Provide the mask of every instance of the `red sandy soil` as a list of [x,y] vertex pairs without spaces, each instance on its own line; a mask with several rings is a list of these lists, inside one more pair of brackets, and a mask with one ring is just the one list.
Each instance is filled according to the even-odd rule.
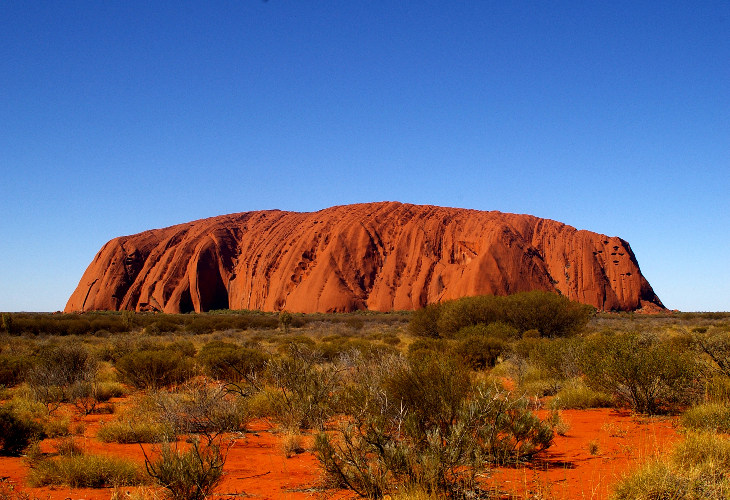
[[[565,436],[556,436],[555,444],[530,465],[517,468],[500,468],[493,470],[488,479],[489,484],[506,498],[607,499],[610,488],[624,473],[637,467],[641,462],[667,449],[678,437],[670,419],[650,419],[608,409],[589,410],[567,410],[561,413],[571,426]],[[354,498],[350,492],[323,491],[318,488],[320,475],[316,460],[310,451],[286,459],[281,449],[281,437],[266,422],[253,422],[245,437],[236,437],[227,459],[224,480],[215,497],[234,499],[243,498],[295,500],[321,498],[337,499]],[[24,482],[29,469],[22,458],[0,457],[0,478],[39,499],[66,500],[109,500],[111,493],[110,489],[26,488]],[[87,452],[126,456],[143,463],[143,454],[139,445],[104,444],[94,439],[100,420],[110,421],[113,416],[92,415],[84,417],[75,416],[72,423],[84,422],[84,435],[76,438]],[[53,451],[54,440],[47,440],[42,443],[43,452]],[[592,440],[598,444],[597,454],[589,453],[589,444]]]

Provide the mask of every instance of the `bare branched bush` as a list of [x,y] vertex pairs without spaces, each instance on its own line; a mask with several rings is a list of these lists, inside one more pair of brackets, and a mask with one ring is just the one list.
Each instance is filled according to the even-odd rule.
[[341,369],[334,364],[325,362],[320,352],[299,344],[289,344],[288,355],[279,359],[270,360],[267,364],[267,376],[277,391],[271,401],[276,417],[285,427],[306,429],[313,428],[321,429],[326,421],[334,415],[336,396],[341,386]]
[[716,328],[710,329],[696,329],[693,336],[694,341],[701,351],[708,356],[715,371],[719,372],[726,377],[730,377],[730,331],[726,329]]
[[152,397],[157,409],[159,421],[174,430],[175,434],[189,435],[194,434],[204,435],[208,441],[215,440],[221,433],[243,431],[248,419],[245,403],[241,398],[236,397],[229,392],[226,385],[217,382],[213,383],[204,379],[197,379],[188,382],[173,392],[162,390],[155,393]]
[[[64,344],[55,346],[48,346],[40,351],[37,362],[28,374],[27,381],[33,392],[36,399],[45,405],[49,411],[53,411],[59,407],[61,403],[70,402],[93,395],[92,390],[99,367],[98,361],[93,357],[83,345]],[[84,406],[91,404],[88,400],[80,405]]]
[[117,360],[115,366],[122,379],[128,383],[138,388],[149,388],[153,389],[170,386],[181,383],[191,378],[194,373],[194,365],[192,359],[179,350],[171,349],[147,349],[128,353]]

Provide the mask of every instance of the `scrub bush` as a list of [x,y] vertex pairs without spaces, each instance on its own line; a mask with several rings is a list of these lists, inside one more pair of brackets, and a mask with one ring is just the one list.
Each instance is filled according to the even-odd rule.
[[13,456],[21,454],[33,440],[39,439],[43,434],[42,426],[34,421],[29,419],[24,419],[20,417],[8,407],[4,406],[0,406],[0,454]]
[[220,341],[213,341],[203,346],[198,356],[200,362],[206,374],[214,378],[234,382],[239,382],[252,375],[258,375],[264,370],[268,356],[259,350],[242,347],[232,343]]
[[544,337],[557,337],[574,335],[583,329],[595,312],[593,307],[570,300],[563,296],[553,293],[538,291],[530,291],[504,297],[489,295],[462,298],[438,304],[433,304],[414,312],[409,323],[409,330],[414,336],[433,337],[453,337],[463,328],[481,324],[488,325],[500,322],[513,328],[520,334],[527,331],[536,330]]
[[190,378],[194,373],[194,365],[192,360],[179,351],[163,349],[161,350],[142,350],[130,353],[117,360],[115,366],[121,378],[129,384],[141,389],[165,387],[181,383]]
[[334,433],[319,433],[315,438],[315,453],[332,485],[351,489],[360,495],[375,498],[398,491],[414,489],[439,496],[459,497],[469,494],[478,495],[481,490],[476,477],[491,463],[504,463],[525,460],[552,443],[552,429],[526,409],[526,400],[515,399],[496,386],[473,386],[467,373],[454,358],[441,356],[423,356],[408,358],[390,355],[374,363],[356,356],[348,360],[346,388],[340,398],[340,409],[347,417]]
[[656,414],[675,411],[697,399],[702,392],[700,367],[692,353],[675,349],[667,343],[648,335],[630,333],[610,336],[596,336],[587,341],[583,357],[583,367],[589,387],[612,394],[618,402],[627,404],[637,413]]
[[188,449],[180,449],[166,442],[162,445],[157,456],[146,460],[147,473],[154,479],[156,483],[165,488],[172,500],[203,500],[209,497],[222,480],[227,451],[221,449],[220,445],[213,443],[202,444],[199,439],[194,439]]
[[337,366],[325,362],[320,352],[299,344],[289,344],[288,354],[282,358],[270,360],[267,364],[266,375],[276,390],[276,396],[270,399],[276,419],[290,429],[299,428],[305,429],[316,428],[321,429],[326,421],[334,414],[336,396],[340,388],[340,371]]

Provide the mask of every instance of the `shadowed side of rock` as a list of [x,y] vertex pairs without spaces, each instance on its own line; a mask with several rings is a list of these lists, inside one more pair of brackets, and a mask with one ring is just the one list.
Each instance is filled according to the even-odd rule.
[[414,309],[432,303],[468,295],[489,294],[503,295],[532,290],[553,291],[603,310],[636,310],[645,307],[664,308],[640,271],[636,258],[625,240],[576,229],[554,221],[523,215],[384,202],[335,207],[312,213],[272,211],[249,212],[211,218],[118,238],[105,244],[89,266],[67,304],[66,311],[112,310],[162,311],[170,313],[224,309],[288,310],[294,312],[327,312],[366,309],[381,311]]

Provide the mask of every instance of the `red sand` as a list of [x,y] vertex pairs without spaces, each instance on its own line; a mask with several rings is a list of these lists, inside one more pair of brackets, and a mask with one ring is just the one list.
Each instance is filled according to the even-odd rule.
[[[557,436],[553,447],[540,455],[540,459],[527,467],[494,469],[487,480],[497,491],[520,498],[587,499],[606,499],[613,483],[625,472],[636,467],[642,461],[663,451],[678,437],[670,419],[647,419],[609,409],[567,410],[561,414],[572,425],[565,437]],[[325,495],[338,499],[354,497],[348,492],[323,492],[317,489],[320,475],[316,460],[310,451],[286,459],[280,448],[281,436],[273,431],[263,422],[255,422],[245,437],[236,439],[227,459],[225,479],[215,495],[224,498],[286,499],[291,500],[317,498]],[[110,489],[24,488],[28,468],[22,458],[0,457],[0,477],[41,499],[64,500],[109,500],[111,493]],[[75,422],[83,421],[86,426],[84,435],[76,439],[88,452],[121,455],[143,462],[143,456],[139,445],[102,444],[94,438],[101,419],[108,421],[114,416],[92,416],[74,418]],[[53,450],[53,440],[46,440],[42,446],[43,451]],[[590,441],[595,441],[599,449],[594,456],[589,451]]]

